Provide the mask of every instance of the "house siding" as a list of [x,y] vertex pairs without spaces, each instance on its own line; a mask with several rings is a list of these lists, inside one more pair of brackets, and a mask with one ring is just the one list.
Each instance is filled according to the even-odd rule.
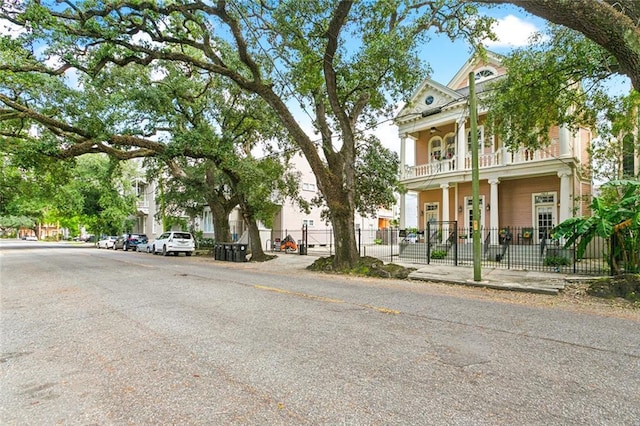
[[[500,183],[499,203],[500,207],[499,214],[499,221],[502,226],[512,226],[519,227],[536,226],[533,215],[533,204],[532,195],[536,193],[552,192],[556,192],[556,204],[560,189],[560,183],[557,176],[543,176],[533,179],[526,179],[506,180]],[[559,217],[558,207],[556,205],[556,217]]]

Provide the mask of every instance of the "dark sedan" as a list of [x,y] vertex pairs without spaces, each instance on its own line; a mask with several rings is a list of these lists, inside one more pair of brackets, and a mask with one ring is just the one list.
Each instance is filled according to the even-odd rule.
[[149,241],[145,234],[125,234],[118,237],[115,242],[113,246],[114,250],[122,249],[124,251],[133,250],[135,251],[138,244],[145,244]]

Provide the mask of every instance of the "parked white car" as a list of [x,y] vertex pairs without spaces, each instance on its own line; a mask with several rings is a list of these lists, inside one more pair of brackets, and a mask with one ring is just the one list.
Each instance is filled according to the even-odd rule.
[[112,249],[114,246],[117,236],[107,236],[97,241],[97,248],[99,249],[104,248],[108,249]]
[[151,251],[155,254],[162,253],[165,257],[170,253],[175,253],[177,256],[180,252],[184,252],[187,256],[191,256],[195,250],[195,241],[193,237],[189,232],[177,231],[169,231],[171,232],[166,232],[159,236],[152,244]]

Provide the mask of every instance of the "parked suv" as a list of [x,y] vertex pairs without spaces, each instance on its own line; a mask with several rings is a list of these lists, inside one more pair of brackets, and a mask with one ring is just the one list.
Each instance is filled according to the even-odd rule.
[[170,253],[175,253],[177,256],[180,252],[184,252],[187,256],[191,256],[195,249],[195,242],[193,237],[189,232],[175,231],[169,231],[171,232],[166,232],[161,235],[153,242],[152,251],[153,254],[162,253],[165,257]]
[[123,249],[121,250],[126,251],[130,249],[135,251],[138,244],[143,243],[147,243],[149,238],[144,234],[124,234],[117,238],[113,246],[113,250]]

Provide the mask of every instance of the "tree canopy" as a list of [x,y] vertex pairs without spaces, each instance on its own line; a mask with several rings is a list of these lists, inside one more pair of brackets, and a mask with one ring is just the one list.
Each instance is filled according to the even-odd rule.
[[[78,2],[48,6],[38,1],[27,1],[19,10],[4,6],[0,16],[25,29],[18,39],[4,40],[5,46],[15,48],[19,61],[10,64],[4,61],[0,69],[10,70],[5,79],[23,79],[26,85],[60,85],[57,81],[49,83],[48,78],[73,70],[98,79],[105,70],[133,65],[157,68],[159,61],[176,63],[188,75],[203,73],[216,74],[263,99],[270,107],[311,166],[328,209],[336,243],[336,267],[348,266],[356,261],[358,254],[353,230],[356,205],[356,152],[358,133],[384,115],[390,116],[396,101],[407,96],[426,71],[417,57],[417,48],[428,39],[428,30],[440,31],[452,37],[465,37],[475,44],[487,35],[490,20],[476,17],[475,8],[463,0],[415,2],[402,0],[365,2],[312,0],[279,2],[219,1],[211,4],[200,2],[122,2],[114,3]],[[118,158],[156,155],[167,147],[153,139],[153,119],[123,114],[119,106],[127,104],[107,96],[96,100],[61,90],[55,106],[39,92],[31,92],[28,100],[21,89],[3,93],[0,99],[6,106],[5,123],[11,123],[13,132],[26,121],[36,121],[64,143],[41,146],[40,151],[63,158],[91,152],[106,152]],[[81,109],[97,105],[88,101],[104,104],[104,112],[98,120]],[[300,111],[307,115],[319,138],[311,137],[300,119]],[[191,144],[184,144],[182,155],[198,157]],[[44,52],[36,51],[35,45],[46,45]],[[74,99],[71,104],[59,105],[63,99]],[[52,67],[46,58],[56,58],[56,65]]]
[[640,91],[640,3],[636,0],[468,0],[473,3],[496,4],[513,4],[535,15],[580,33],[603,48],[615,58],[617,66],[610,71],[620,73],[629,77],[635,90]]
[[509,72],[493,85],[485,100],[488,111],[488,124],[511,149],[521,146],[537,149],[549,143],[549,131],[553,126],[564,125],[573,129],[583,126],[595,129],[602,112],[612,107],[618,100],[608,95],[611,73],[616,61],[611,54],[576,31],[558,26],[551,26],[548,33],[538,35],[529,46],[515,50],[504,58],[503,63]]

